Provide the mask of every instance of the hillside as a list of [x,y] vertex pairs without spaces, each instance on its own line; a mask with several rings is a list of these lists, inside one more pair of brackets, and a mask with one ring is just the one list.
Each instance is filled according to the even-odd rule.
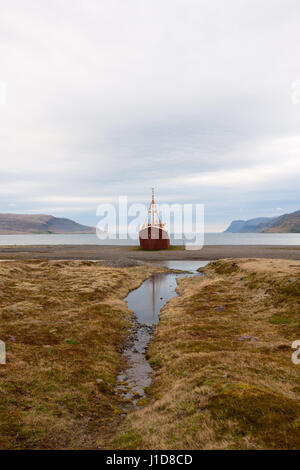
[[257,218],[248,220],[239,220],[231,222],[230,226],[229,226],[225,232],[236,233],[256,233],[263,232],[269,225],[273,223],[276,218],[272,218],[262,217],[261,218]]
[[300,210],[293,213],[284,215],[276,219],[276,223],[271,225],[267,230],[266,228],[265,232],[270,233],[300,233]]
[[266,217],[258,218],[247,220],[238,220],[231,222],[230,226],[224,232],[235,233],[300,233],[300,211],[295,212],[290,214],[286,214],[278,217]]
[[94,228],[79,224],[67,218],[59,218],[49,215],[6,214],[0,214],[0,234],[37,234],[41,233],[56,234],[63,234],[72,233],[76,234],[85,233],[96,233]]

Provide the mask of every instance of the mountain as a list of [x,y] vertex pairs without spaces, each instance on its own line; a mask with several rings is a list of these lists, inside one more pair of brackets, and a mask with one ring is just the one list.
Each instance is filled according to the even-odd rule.
[[66,234],[71,233],[75,234],[86,233],[95,233],[95,228],[79,224],[67,218],[59,218],[49,215],[34,215],[12,214],[0,214],[0,234],[37,234],[41,233],[54,234]]
[[271,225],[268,229],[265,230],[265,232],[270,233],[300,233],[300,210],[290,214],[286,214],[277,218],[276,219],[275,223]]
[[300,233],[300,211],[295,212],[290,214],[286,214],[278,217],[266,217],[256,218],[248,220],[239,220],[231,222],[230,226],[224,232],[235,233]]
[[230,225],[225,232],[238,233],[254,233],[263,232],[266,226],[267,226],[272,223],[274,219],[273,218],[261,217],[262,218],[258,218],[247,220],[248,221],[241,220],[233,221]]

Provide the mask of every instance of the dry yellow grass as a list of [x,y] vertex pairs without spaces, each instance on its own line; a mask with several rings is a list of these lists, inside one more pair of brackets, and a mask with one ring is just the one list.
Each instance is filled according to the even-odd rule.
[[149,402],[147,406],[127,416],[113,443],[114,448],[133,449],[300,449],[300,367],[291,362],[291,343],[300,337],[300,321],[299,310],[300,288],[299,282],[300,262],[279,260],[221,260],[209,264],[205,269],[206,276],[179,280],[178,297],[171,300],[162,311],[161,318],[148,354],[151,364],[156,371],[153,383],[149,390]]
[[114,386],[118,369],[122,363],[122,348],[129,333],[131,316],[123,299],[131,289],[137,288],[155,269],[146,266],[123,269],[115,269],[84,261],[59,262],[51,261],[34,261],[30,262],[10,262],[0,263],[0,339],[6,342],[7,352],[7,364],[0,366],[0,449],[71,449],[104,448],[122,407],[114,393]]

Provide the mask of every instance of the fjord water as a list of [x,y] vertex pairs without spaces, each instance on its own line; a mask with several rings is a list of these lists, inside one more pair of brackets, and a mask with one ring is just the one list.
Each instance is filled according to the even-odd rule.
[[[110,239],[103,240],[99,240],[95,234],[25,234],[23,235],[20,234],[16,235],[0,235],[0,246],[25,245],[132,245],[138,245],[138,240],[124,239],[118,239],[114,240]],[[283,233],[268,233],[264,234],[260,233],[206,233],[204,237],[204,244],[207,245],[300,245],[300,234],[294,233],[285,234]],[[182,245],[182,240],[175,239],[171,234],[171,245]]]
[[145,355],[152,334],[156,324],[159,320],[159,315],[162,308],[172,297],[176,296],[177,278],[199,274],[197,269],[206,265],[209,261],[168,261],[153,263],[170,269],[183,270],[179,273],[170,273],[154,274],[148,279],[137,289],[129,293],[126,299],[129,309],[133,311],[136,319],[135,334],[134,341],[124,350],[124,357],[128,365],[127,369],[119,374],[116,390],[124,399],[129,399],[134,405],[138,405],[138,400],[145,397],[145,388],[149,386],[151,382],[151,375],[153,371]]

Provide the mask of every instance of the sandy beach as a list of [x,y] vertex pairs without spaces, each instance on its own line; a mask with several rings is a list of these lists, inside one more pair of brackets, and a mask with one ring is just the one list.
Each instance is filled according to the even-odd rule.
[[129,266],[151,261],[180,260],[215,260],[225,258],[250,258],[289,259],[300,260],[300,246],[246,245],[214,245],[204,246],[201,250],[193,251],[184,250],[182,247],[174,247],[169,250],[155,251],[142,251],[138,247],[132,246],[90,245],[32,245],[30,246],[4,246],[0,247],[0,259],[4,260],[8,259],[25,260],[33,259],[74,260],[103,260],[108,264],[122,266]]

